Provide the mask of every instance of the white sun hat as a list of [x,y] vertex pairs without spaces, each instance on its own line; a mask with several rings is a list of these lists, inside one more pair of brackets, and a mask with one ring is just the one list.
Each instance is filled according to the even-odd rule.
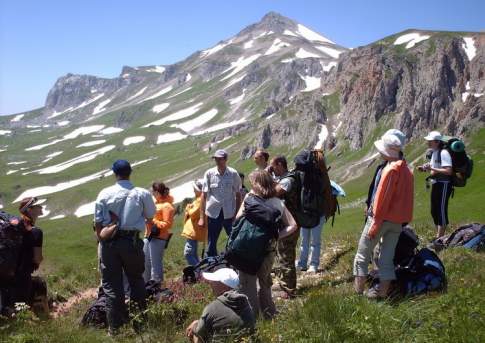
[[405,147],[404,146],[406,143],[406,135],[401,131],[397,129],[390,129],[382,136],[389,135],[395,135],[401,142],[401,147]]
[[238,287],[239,285],[239,279],[238,275],[233,269],[229,268],[221,268],[216,271],[211,273],[209,272],[203,272],[202,275],[206,280],[213,281],[217,281],[222,283],[229,287],[234,289]]
[[425,137],[424,138],[425,140],[430,141],[438,140],[442,140],[443,137],[440,132],[436,131],[432,131]]
[[400,140],[396,135],[392,134],[388,135],[384,135],[380,140],[374,142],[374,144],[378,151],[386,156],[393,158],[399,158],[399,154],[402,149],[402,145]]

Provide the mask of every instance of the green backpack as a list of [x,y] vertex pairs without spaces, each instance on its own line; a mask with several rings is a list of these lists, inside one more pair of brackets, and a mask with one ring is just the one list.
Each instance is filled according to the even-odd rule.
[[249,193],[244,202],[244,215],[237,220],[234,224],[226,246],[226,251],[224,255],[226,261],[236,269],[251,275],[256,275],[269,251],[271,240],[277,239],[281,221],[281,215],[280,211],[266,204],[264,199]]
[[[473,170],[473,161],[471,157],[466,153],[465,149],[465,145],[462,140],[456,137],[445,136],[442,140],[443,144],[444,144],[442,149],[446,149],[449,153],[451,157],[452,161],[453,169],[453,173],[451,177],[451,182],[453,186],[458,187],[462,187],[466,186],[467,180],[471,177]],[[438,163],[441,163],[441,152],[438,155]]]

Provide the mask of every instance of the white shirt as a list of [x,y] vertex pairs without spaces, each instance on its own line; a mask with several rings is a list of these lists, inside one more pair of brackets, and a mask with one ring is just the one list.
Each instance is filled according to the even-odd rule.
[[431,157],[430,166],[433,168],[437,168],[452,167],[452,161],[450,153],[445,149],[441,149],[441,162],[440,164],[439,161],[438,155],[440,151],[440,150],[434,150]]
[[236,213],[236,194],[241,190],[241,180],[236,170],[230,167],[226,167],[225,173],[220,174],[216,166],[206,171],[204,178],[204,185],[203,192],[206,193],[206,215],[211,218],[217,218],[219,215],[222,208],[225,219],[229,219],[234,217]]
[[111,211],[117,215],[119,219],[119,224],[120,230],[136,230],[143,231],[145,228],[145,218],[153,218],[156,208],[152,196],[147,190],[133,186],[131,182],[127,180],[120,180],[114,185],[106,188],[101,191],[98,196],[95,203],[95,208],[94,219],[96,223],[101,223],[105,226],[111,222],[109,211]]

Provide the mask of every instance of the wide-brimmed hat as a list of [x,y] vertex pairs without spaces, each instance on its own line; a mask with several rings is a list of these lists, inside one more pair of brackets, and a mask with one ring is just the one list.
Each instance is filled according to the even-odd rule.
[[425,137],[424,138],[425,140],[430,141],[441,141],[443,137],[440,132],[436,131],[432,131]]
[[216,281],[220,282],[229,287],[234,289],[238,287],[239,285],[239,279],[238,275],[233,269],[229,268],[221,268],[214,272],[203,272],[202,275],[206,280],[212,281]]
[[406,135],[401,131],[397,129],[390,129],[382,136],[389,135],[395,135],[401,142],[401,149],[403,148],[406,143]]
[[378,151],[384,155],[393,158],[399,158],[399,155],[402,149],[402,145],[401,142],[397,136],[392,134],[390,135],[385,135],[379,140],[374,142],[374,144]]

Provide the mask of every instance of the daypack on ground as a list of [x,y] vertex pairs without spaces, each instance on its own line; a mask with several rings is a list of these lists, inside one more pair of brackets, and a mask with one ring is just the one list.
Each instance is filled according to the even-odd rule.
[[[454,187],[465,187],[467,180],[471,177],[473,170],[473,161],[470,156],[467,155],[463,141],[456,137],[444,137],[442,141],[443,141],[444,145],[443,149],[446,149],[450,154],[452,160],[453,168],[453,173],[451,177],[451,181]],[[441,154],[438,154],[438,163],[441,163]]]
[[335,215],[338,209],[337,195],[333,193],[330,180],[328,174],[328,169],[325,162],[324,154],[322,150],[308,150],[304,149],[294,159],[295,165],[295,169],[290,172],[287,177],[291,177],[294,181],[291,193],[285,203],[288,204],[289,209],[294,215],[296,222],[301,226],[307,228],[315,227],[320,222],[320,218],[324,215],[327,220]]
[[452,247],[462,246],[470,249],[479,250],[485,248],[485,225],[477,223],[473,223],[461,226],[449,235],[441,237],[437,239],[430,244],[430,248],[439,251],[445,248]]
[[[98,328],[106,328],[108,324],[107,322],[106,303],[107,298],[102,287],[99,287],[97,299],[94,302],[87,310],[81,320],[80,324],[87,327],[88,326]],[[173,301],[173,292],[166,288],[161,288],[160,283],[150,279],[145,285],[147,301],[162,302],[169,302]]]
[[15,216],[9,214],[3,211],[0,211],[0,280],[10,280],[14,275],[18,265],[18,260],[22,244],[24,227],[22,220]]
[[445,267],[437,255],[429,249],[423,248],[411,259],[407,265],[396,268],[396,274],[399,293],[403,296],[414,296],[434,291],[442,291],[446,289],[446,284]]
[[244,207],[244,213],[242,217],[237,220],[233,226],[227,243],[225,257],[228,263],[237,269],[246,273],[254,275],[256,274],[269,250],[271,240],[278,238],[278,230],[281,224],[281,215],[280,211],[266,204],[263,198],[251,194],[245,198]]

